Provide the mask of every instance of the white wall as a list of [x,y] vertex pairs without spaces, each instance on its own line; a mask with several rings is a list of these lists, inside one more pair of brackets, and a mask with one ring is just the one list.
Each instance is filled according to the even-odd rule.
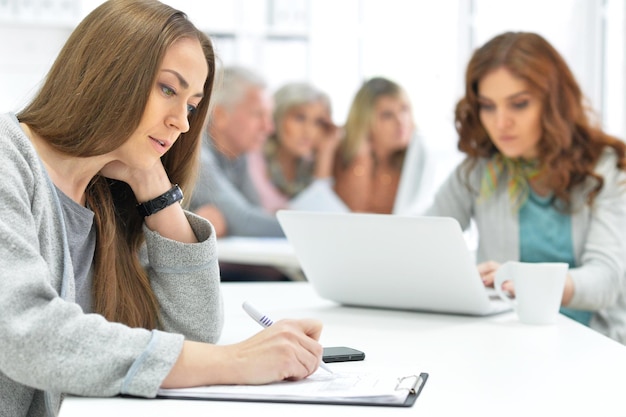
[[70,29],[60,26],[47,25],[37,26],[31,25],[11,24],[0,21],[0,80],[3,90],[0,96],[0,111],[14,110],[22,106],[30,98],[45,75],[61,47],[69,35]]
[[[307,79],[328,92],[333,102],[335,122],[344,123],[352,97],[363,80],[374,75],[382,75],[394,79],[406,88],[413,102],[416,121],[429,147],[439,154],[446,167],[456,161],[456,136],[453,126],[453,108],[461,93],[464,67],[473,49],[496,34],[506,30],[538,31],[556,46],[571,66],[591,104],[597,110],[606,129],[622,138],[626,137],[626,61],[625,30],[626,7],[623,0],[266,0],[170,0],[168,3],[185,11],[200,28],[213,35],[217,53],[225,64],[237,63],[254,67],[265,75],[273,89],[288,81]],[[8,0],[0,3],[0,81],[5,89],[0,96],[0,111],[16,110],[30,97],[73,27],[82,17],[99,4],[102,0]]]
[[603,57],[602,89],[604,93],[602,105],[602,118],[604,127],[610,132],[626,140],[626,20],[626,3],[622,0],[607,0],[603,13],[605,25],[605,43]]

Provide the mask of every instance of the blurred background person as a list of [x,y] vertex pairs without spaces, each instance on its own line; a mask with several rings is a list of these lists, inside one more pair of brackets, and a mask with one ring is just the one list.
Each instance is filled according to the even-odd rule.
[[251,70],[243,67],[233,66],[224,68],[222,76],[216,87],[212,112],[209,117],[208,126],[203,142],[201,166],[197,182],[190,203],[190,209],[211,221],[216,226],[218,238],[228,235],[245,236],[284,236],[274,215],[263,208],[256,188],[249,175],[247,154],[260,149],[274,129],[272,118],[272,100],[265,81],[262,77]]
[[341,138],[339,130],[332,122],[330,100],[327,94],[308,83],[294,82],[285,85],[276,91],[273,97],[274,107],[273,119],[275,128],[274,133],[270,135],[262,150],[258,152],[251,152],[249,156],[250,172],[259,192],[263,206],[268,210],[273,212],[279,209],[290,207],[290,201],[306,189],[315,181],[327,181],[327,191],[333,193],[331,188],[333,163],[337,146]]
[[[274,214],[269,212],[262,207],[257,190],[249,175],[247,155],[251,152],[259,150],[273,131],[272,112],[272,100],[265,81],[260,75],[247,68],[236,66],[223,68],[221,81],[218,77],[214,98],[213,109],[210,115],[202,146],[200,171],[190,203],[190,209],[213,223],[218,237],[233,236],[276,237],[285,236]],[[283,272],[268,266],[238,264],[220,261],[221,281],[283,281],[289,279]]]
[[402,179],[407,182],[406,193],[412,197],[402,196],[407,205],[419,195],[425,187],[420,184],[423,173],[427,172],[426,165],[425,150],[420,139],[416,135],[416,129],[408,96],[401,86],[393,81],[383,77],[375,77],[366,81],[357,92],[350,107],[345,128],[345,138],[339,145],[334,172],[335,181],[334,190],[352,211],[361,212],[386,213],[400,212],[400,208],[394,208],[409,145],[415,148],[411,152],[413,156],[411,172],[412,178]]

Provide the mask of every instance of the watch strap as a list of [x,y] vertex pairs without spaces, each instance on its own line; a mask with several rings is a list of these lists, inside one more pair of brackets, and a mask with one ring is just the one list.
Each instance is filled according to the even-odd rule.
[[182,191],[176,183],[173,187],[161,195],[155,198],[145,202],[141,203],[136,206],[139,213],[142,217],[146,217],[152,215],[165,208],[175,203],[183,200],[183,195]]

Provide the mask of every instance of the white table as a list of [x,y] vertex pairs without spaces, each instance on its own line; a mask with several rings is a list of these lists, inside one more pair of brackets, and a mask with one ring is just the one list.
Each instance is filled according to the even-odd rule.
[[66,398],[59,417],[108,416],[227,416],[234,415],[275,416],[296,415],[300,417],[341,416],[353,414],[361,416],[398,415],[433,416],[625,416],[626,404],[623,399],[626,386],[626,347],[562,316],[554,326],[532,326],[520,324],[513,313],[484,318],[343,307],[318,298],[308,283],[223,283],[226,317],[222,344],[237,342],[260,329],[241,309],[241,302],[248,300],[274,319],[302,317],[317,317],[325,323],[322,339],[324,346],[345,345],[366,351],[366,361],[330,364],[337,371],[349,369],[397,369],[399,373],[428,372],[430,377],[414,406],[410,408],[352,407],[344,406],[107,398]]

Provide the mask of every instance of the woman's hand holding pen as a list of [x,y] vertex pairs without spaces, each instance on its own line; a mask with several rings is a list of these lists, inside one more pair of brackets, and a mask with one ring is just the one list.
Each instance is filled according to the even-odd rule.
[[299,380],[307,377],[317,370],[322,358],[323,348],[318,342],[322,328],[321,322],[311,319],[301,319],[299,320],[281,320],[243,341],[232,345],[216,345],[189,341],[185,341],[181,352],[174,366],[162,384],[162,388],[177,387],[186,387],[221,384],[262,384],[285,380]]
[[251,384],[261,384],[288,379],[297,380],[305,378],[316,371],[321,361],[323,350],[322,346],[318,343],[322,328],[321,322],[311,319],[302,319],[300,320],[281,320],[259,332],[248,339],[232,346],[230,362],[233,363],[233,374],[239,374],[239,379]]

